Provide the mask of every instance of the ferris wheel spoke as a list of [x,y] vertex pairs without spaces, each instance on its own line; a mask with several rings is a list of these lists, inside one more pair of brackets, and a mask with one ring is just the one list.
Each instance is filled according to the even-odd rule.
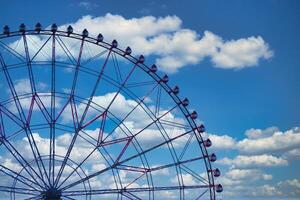
[[116,127],[114,127],[112,131],[109,133],[107,135],[103,140],[103,142],[112,134],[118,129],[131,114],[143,103],[144,103],[144,102],[155,89],[158,85],[158,84],[154,85],[146,94],[147,95],[144,95],[142,99],[140,99],[136,105],[128,112],[122,120],[118,123]]
[[[78,164],[66,178],[62,181],[58,187],[59,188],[75,173],[77,169],[81,167],[92,154],[100,147],[104,148],[105,146],[112,145],[117,143],[121,143],[122,142],[127,141],[127,144],[130,139],[131,141],[131,137],[127,137],[123,138],[117,139],[100,144],[99,143],[95,144],[97,145],[89,143],[94,146],[94,149]],[[113,162],[113,160],[110,156],[108,152],[106,152],[107,154],[111,159]],[[102,155],[105,159],[108,164],[109,164],[108,160]],[[104,150],[106,151],[105,148]],[[101,151],[100,153],[102,154]],[[80,137],[80,134],[79,135]]]
[[151,172],[161,170],[166,168],[170,168],[171,167],[176,166],[187,163],[192,162],[206,158],[206,156],[201,156],[197,157],[190,159],[182,161],[180,161],[173,163],[160,166],[153,168],[152,168],[148,171],[153,171]]
[[2,54],[0,52],[0,63],[2,67],[3,71],[5,75],[6,80],[8,84],[9,88],[10,91],[16,105],[18,112],[20,121],[24,124],[24,120],[25,116],[24,111],[23,113],[22,108],[17,94],[12,81],[11,77],[9,73],[6,65],[3,58]]
[[138,200],[142,200],[142,199],[130,192],[126,192],[126,194],[129,194],[133,197]]
[[27,38],[25,34],[22,35],[23,40],[25,53],[27,66],[28,68],[28,72],[31,88],[32,93],[35,94],[36,92],[35,82],[33,74],[32,69],[31,61],[29,51],[27,40]]
[[122,76],[120,71],[119,64],[116,54],[117,53],[113,53],[113,56],[112,57],[114,69],[115,69],[116,77],[119,83],[123,82],[122,81]]
[[187,150],[194,136],[194,134],[190,134],[190,135],[184,147],[183,148],[183,149],[179,157],[179,160],[181,160],[185,154],[185,153]]
[[62,195],[62,197],[70,200],[77,200],[68,196]]
[[172,121],[161,119],[160,122],[161,124],[175,127],[180,128],[186,129],[191,127],[185,124],[180,123]]
[[35,182],[34,182],[31,180],[22,175],[21,174],[14,171],[0,164],[0,171],[13,179],[14,179],[33,189],[37,190],[38,189],[31,185],[34,184],[36,186],[41,187]]
[[[34,99],[41,112],[45,119],[50,125],[51,122],[51,115],[47,109],[46,106],[41,99],[40,95],[41,94],[37,93],[33,96],[35,97]],[[46,97],[48,97],[47,95]]]
[[55,41],[56,43],[55,37],[55,33],[53,33],[52,38],[52,48],[51,73],[51,112],[50,117],[51,119],[50,128],[49,153],[49,174],[51,182],[52,187],[54,183],[55,160],[55,146],[56,130],[55,126],[56,126],[55,120],[56,116],[55,117],[56,109],[56,83],[56,50]]
[[146,172],[142,172],[141,175],[138,176],[124,187],[125,188],[127,188],[140,179],[144,176],[145,176]]
[[128,193],[137,193],[153,191],[167,191],[186,190],[192,190],[207,189],[214,186],[208,185],[183,185],[181,186],[172,186],[152,187],[138,187],[132,188],[112,189],[100,189],[96,190],[96,189],[88,191],[80,190],[73,190],[63,191],[63,196],[76,196],[85,195],[114,194],[127,192]]
[[4,192],[13,193],[11,192],[19,194],[33,195],[36,195],[40,193],[40,191],[38,190],[34,190],[26,188],[17,187],[1,186],[0,187],[0,192]]
[[84,164],[89,157],[98,149],[94,148],[93,151],[92,151],[83,159],[84,160],[80,162],[82,163],[80,163],[74,168],[73,169],[71,173],[69,173],[69,175],[65,178],[64,179],[57,187],[59,188],[61,186],[74,174],[77,170],[78,169],[80,168],[82,164]]
[[19,127],[24,128],[24,122],[17,116],[4,106],[0,103],[0,112],[2,112],[4,114],[18,125]]
[[43,194],[39,194],[32,197],[26,198],[23,200],[40,200],[42,198]]
[[[37,94],[35,82],[33,73],[32,68],[31,62],[28,45],[27,40],[27,38],[25,34],[22,35],[23,40],[25,53],[27,65],[28,72],[31,88],[32,93],[33,95]],[[50,180],[43,161],[41,158],[41,156],[38,148],[32,133],[30,129],[30,127],[28,123],[26,123],[27,129],[29,133],[30,137],[32,141],[32,144],[29,145],[34,147],[31,149],[33,149],[34,157],[38,159],[39,159],[41,165],[41,169],[39,168],[42,178],[43,176],[42,170],[43,170],[44,173],[49,183],[50,183]],[[22,105],[21,108],[23,113],[24,113],[23,110]],[[38,167],[39,166],[39,162],[37,162]]]
[[24,62],[26,62],[26,58],[18,52],[6,44],[4,42],[0,41],[0,45],[6,50],[9,52],[21,61]]
[[91,62],[99,58],[103,55],[109,51],[110,50],[105,49],[105,50],[97,54],[92,57],[91,57],[85,61],[81,63],[83,64],[81,65],[86,65]]
[[[42,174],[35,152],[33,148],[32,142],[31,140],[33,137],[31,132],[28,133],[28,126],[25,125],[24,121],[18,118],[12,113],[5,108],[5,107],[2,106],[0,107],[2,112],[7,114],[8,117],[14,120],[12,121],[19,121],[22,123],[21,127],[25,132],[32,152],[37,164],[40,174],[39,176],[35,171],[34,171],[39,178],[43,181]],[[13,152],[15,152],[22,160],[28,164],[26,160],[24,158],[16,149],[13,145],[11,145],[3,133],[1,133],[1,135],[3,142],[5,146],[12,154],[20,164],[24,167],[23,163],[21,162],[20,161]],[[18,100],[18,96],[14,98],[17,99],[16,103],[17,105]],[[22,115],[19,110],[19,114],[21,118],[22,116]],[[31,175],[28,171],[27,172]],[[13,90],[15,91],[14,88]],[[12,93],[14,94],[13,91]],[[4,112],[7,111],[9,112]],[[5,144],[7,143],[8,145]],[[1,53],[0,55],[1,57]],[[34,178],[33,176],[32,178]],[[23,116],[24,118],[24,115]],[[3,127],[3,124],[2,125]]]
[[80,122],[80,124],[84,127],[88,126],[86,124],[90,124],[91,122],[85,124],[84,126],[83,123],[83,122],[87,114],[88,110],[89,109],[92,102],[93,97],[94,97],[101,80],[104,73],[104,71],[107,65],[108,60],[111,55],[112,49],[110,49],[101,68],[100,72],[94,85],[91,94],[89,96],[87,104],[84,109]]
[[134,200],[140,200],[142,199],[133,194],[129,192],[122,192],[121,195],[122,195],[129,199]]
[[[62,190],[66,190],[67,189],[75,186],[83,182],[99,175],[107,171],[117,167],[135,158],[145,154],[148,152],[153,151],[153,150],[158,148],[168,143],[192,132],[193,130],[189,131],[188,131],[177,136],[152,147],[153,148],[150,148],[132,156],[124,160],[117,162],[116,162],[112,165],[106,168],[92,174],[80,180],[74,182],[62,188]],[[198,159],[197,157],[196,159]]]
[[136,62],[133,66],[130,71],[125,78],[122,83],[119,87],[118,91],[117,91],[108,105],[105,110],[108,111],[115,100],[120,93],[123,89],[124,88],[126,83],[136,68],[138,64],[138,62]]
[[43,44],[32,57],[30,61],[31,62],[33,62],[34,59],[42,50],[51,38],[53,36],[49,36],[48,38]]
[[159,116],[160,106],[161,96],[161,92],[162,88],[160,86],[157,91],[156,103],[155,108],[155,116]]
[[[71,173],[65,178],[64,179],[58,186],[59,189],[75,172],[86,162],[86,160],[100,147],[101,147],[106,151],[104,147],[110,145],[117,144],[115,143],[120,143],[126,141],[127,141],[127,144],[130,139],[131,141],[131,137],[125,137],[127,138],[123,138],[117,139],[100,144],[99,145],[98,141],[96,145],[89,142],[90,144],[94,146],[94,148],[79,164],[74,168],[73,169]],[[108,163],[110,162],[103,156],[102,152],[100,152],[101,154],[109,165],[112,166]],[[111,157],[108,152],[106,152],[108,156],[109,156],[113,163],[114,160]],[[81,137],[85,140],[86,139],[79,134],[77,134]]]
[[[31,177],[35,182],[37,184],[41,187],[43,188],[47,187],[47,185],[45,181],[43,179],[33,168],[26,160],[14,147],[8,140],[4,139],[4,141],[3,143],[6,148],[17,161],[25,170]],[[32,174],[27,168],[27,166],[31,169],[34,174],[45,184],[45,187],[44,187],[38,183],[36,179]],[[25,163],[26,165],[23,164]]]
[[205,184],[209,183],[209,181],[201,176],[197,173],[186,166],[184,165],[186,164],[181,164],[180,167],[182,170],[190,174],[191,175],[196,179],[201,182]]
[[67,47],[65,43],[63,41],[59,36],[56,36],[57,40],[57,41],[59,45],[63,50],[65,54],[68,58],[71,63],[75,65],[76,65],[76,60],[70,51]]
[[75,92],[75,90],[77,83],[78,76],[79,70],[79,68],[81,64],[82,52],[83,52],[84,40],[85,42],[84,37],[81,41],[78,57],[77,57],[75,70],[73,80],[71,89],[70,96],[74,96]]
[[20,129],[17,131],[16,131],[10,135],[9,136],[5,136],[5,132],[3,135],[3,137],[4,137],[8,138],[6,139],[9,140],[18,135],[21,133],[24,133],[24,131],[22,128]]
[[83,48],[85,39],[83,38],[82,38],[80,46],[79,53],[77,58],[75,71],[74,75],[71,89],[70,94],[70,103],[71,107],[72,115],[75,131],[75,133],[65,155],[64,160],[60,168],[54,183],[55,186],[57,186],[57,184],[63,172],[74,145],[75,143],[78,132],[78,130],[80,127],[80,126],[78,122],[78,116],[76,108],[76,104],[74,98],[75,90],[77,83],[78,76],[79,70],[80,65],[82,56]]
[[[85,127],[88,125],[83,125],[83,127],[82,126],[82,124],[87,113],[87,112],[97,88],[102,75],[104,72],[104,70],[111,52],[110,50],[109,53],[105,61],[99,76],[93,90],[91,95],[90,96],[89,101],[84,111],[80,121],[78,129],[83,129],[81,128]],[[114,96],[105,110],[100,116],[105,117],[105,118],[102,118],[102,122],[103,121],[105,120],[106,116],[106,113],[109,109],[118,95],[119,94],[126,83],[130,76],[133,72],[137,65],[137,63],[135,63],[131,70],[123,82],[118,91]],[[71,144],[68,149],[65,159],[67,159],[69,156],[74,144],[78,134],[79,130],[77,130],[74,135],[72,139]],[[63,164],[59,172],[62,172],[56,177],[58,177],[56,183],[58,182],[65,165]],[[89,125],[99,117],[95,117],[92,122],[88,122]],[[104,126],[100,128],[104,129]],[[101,130],[99,131],[103,132],[103,130]],[[128,143],[127,147],[129,145]],[[122,150],[125,151],[125,150],[126,149]]]
[[198,200],[203,196],[210,190],[207,189],[199,195],[195,200]]
[[[61,166],[57,175],[55,179],[54,186],[58,186],[57,185],[62,175],[68,160],[74,146],[76,139],[77,138],[73,137],[68,148],[64,158]],[[78,116],[76,106],[74,99],[74,96],[71,96],[70,98],[70,102],[72,114],[73,121],[75,133],[73,134],[77,137],[80,127],[79,129]]]

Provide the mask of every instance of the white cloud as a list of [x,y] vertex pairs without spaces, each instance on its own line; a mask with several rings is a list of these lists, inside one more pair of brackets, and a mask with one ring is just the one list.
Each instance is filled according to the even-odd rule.
[[[120,15],[116,15],[108,13],[105,16],[93,17],[89,15],[84,16],[75,22],[62,25],[58,28],[65,31],[70,24],[79,33],[86,28],[92,36],[96,37],[99,33],[103,34],[107,42],[117,39],[122,49],[129,45],[133,50],[134,55],[143,54],[147,56],[155,56],[155,61],[160,70],[170,73],[174,73],[183,67],[198,64],[205,58],[210,59],[214,66],[218,68],[229,69],[239,69],[258,65],[260,60],[267,60],[271,58],[273,54],[268,45],[261,36],[252,36],[235,40],[225,40],[210,31],[206,31],[202,34],[190,29],[183,28],[182,21],[179,17],[175,16],[156,17],[152,16],[145,16],[138,18],[133,18],[127,19]],[[70,40],[65,42],[71,51],[75,56],[79,46]],[[42,44],[46,37],[30,36],[32,41]],[[88,9],[91,5],[91,3],[82,0],[79,5]],[[58,48],[56,54],[58,58],[66,57],[63,51]],[[28,42],[29,47],[34,54],[37,50],[36,47]],[[51,51],[51,43],[44,46],[47,51]],[[24,53],[20,44],[18,52]],[[16,47],[17,41],[10,45]],[[38,55],[37,59],[44,59]]]
[[300,197],[300,182],[298,179],[286,180],[275,183],[271,181],[273,177],[271,174],[265,174],[262,170],[258,169],[232,169],[222,175],[219,179],[225,189],[222,195],[225,199],[234,199],[238,197],[237,199],[251,199],[255,197],[260,197],[264,199],[268,199],[271,197],[276,197],[279,199],[283,199],[283,197]]
[[78,4],[78,6],[83,8],[87,10],[92,10],[98,7],[99,5],[95,3],[92,3],[88,1],[80,1]]
[[[268,137],[260,138],[256,139],[248,138],[239,141],[237,145],[239,150],[244,153],[251,154],[257,154],[269,152],[283,152],[291,150],[300,147],[300,129],[298,128],[293,128],[295,129],[291,129],[284,132],[278,131],[274,131],[272,135]],[[256,136],[262,134],[256,134],[255,138],[260,136]],[[256,130],[256,132],[260,132],[258,131]]]
[[269,50],[269,46],[263,39],[261,36],[256,37],[252,37],[229,41],[225,42],[219,47],[219,51],[215,53],[212,57],[213,62],[218,66],[225,68],[241,68],[254,66],[258,65],[259,59],[263,59],[267,60],[273,56],[273,52]]
[[264,180],[268,180],[272,179],[272,175],[270,174],[266,174],[261,171],[262,170],[254,169],[233,169],[229,171],[225,174],[225,177],[229,177],[233,180],[241,180],[241,179],[249,181],[252,180],[257,180],[261,179]]
[[[24,94],[32,93],[31,92],[31,87],[30,80],[26,78],[24,79],[20,79],[16,80],[14,86],[16,91],[19,95]],[[36,84],[36,88],[38,91],[42,91],[47,88],[47,84],[43,82],[37,82]],[[11,91],[6,91],[9,92]]]
[[[176,16],[169,16],[156,18],[152,16],[146,16],[139,18],[135,18],[127,19],[122,16],[108,13],[104,16],[97,17],[85,16],[80,19],[76,22],[71,24],[75,30],[81,31],[86,27],[91,34],[95,36],[101,32],[108,40],[117,39],[124,48],[127,45],[131,46],[136,54],[154,55],[157,57],[156,62],[159,66],[161,70],[166,71],[170,73],[174,72],[187,65],[194,65],[200,63],[206,57],[210,58],[217,68],[243,68],[257,65],[260,59],[269,59],[273,54],[268,45],[261,36],[245,38],[235,40],[225,41],[220,37],[209,31],[205,31],[202,37],[194,30],[182,28],[182,20]],[[66,30],[67,24],[59,27]]]
[[289,179],[287,180],[281,181],[277,183],[272,185],[268,184],[258,187],[254,188],[256,189],[251,191],[253,196],[268,197],[266,196],[273,197],[292,197],[298,199],[300,196],[300,180],[298,179]]
[[279,131],[279,129],[277,127],[273,126],[265,129],[256,129],[252,128],[245,131],[245,135],[250,139],[256,139],[269,137],[273,135],[274,133]]
[[236,143],[237,143],[235,139],[227,135],[218,135],[207,133],[203,133],[203,137],[208,138],[212,141],[212,148],[219,149],[235,149],[236,147]]
[[297,148],[286,152],[283,154],[283,158],[290,160],[296,160],[294,159],[299,160],[300,158],[300,148]]
[[275,187],[270,185],[265,184],[265,185],[258,187],[257,187],[249,192],[253,196],[259,196],[257,197],[265,196],[263,197],[270,196],[282,196],[283,192],[279,190]]
[[[191,185],[189,186],[197,184],[194,179],[192,175],[188,174],[182,174],[179,179],[181,179],[181,176],[184,184],[185,185]],[[178,178],[176,175],[175,177],[171,179],[171,182],[175,184],[178,184]]]
[[213,146],[211,147],[218,149],[227,149],[238,150],[242,154],[252,155],[271,154],[283,155],[287,158],[299,158],[300,154],[299,150],[300,148],[300,128],[296,127],[285,131],[281,131],[276,127],[270,127],[265,129],[254,129],[252,128],[245,131],[245,134],[247,137],[241,140],[237,140],[230,136],[225,134],[221,135],[218,135],[210,133],[204,133],[203,136],[211,139]]
[[293,180],[287,180],[279,182],[278,185],[286,185],[295,187],[299,189],[300,189],[300,180],[296,179],[291,179]]
[[288,161],[282,158],[280,158],[270,155],[262,154],[264,155],[259,155],[249,156],[239,155],[233,159],[232,159],[225,157],[218,161],[219,164],[228,165],[229,165],[233,168],[243,168],[262,167],[269,167],[282,166],[286,166],[288,163]]

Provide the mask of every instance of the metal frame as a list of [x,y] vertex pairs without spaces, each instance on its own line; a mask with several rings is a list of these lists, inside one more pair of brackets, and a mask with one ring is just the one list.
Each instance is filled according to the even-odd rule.
[[[181,100],[177,94],[178,87],[173,90],[168,84],[168,76],[161,77],[150,67],[145,64],[143,55],[138,58],[130,55],[131,51],[128,47],[125,51],[117,47],[117,41],[110,43],[89,36],[85,29],[82,35],[68,31],[60,31],[53,25],[51,30],[25,30],[25,26],[20,26],[20,31],[0,33],[0,45],[23,62],[14,65],[8,66],[0,53],[0,59],[1,67],[0,72],[4,73],[11,92],[11,98],[0,102],[0,146],[6,149],[22,166],[22,170],[18,172],[8,168],[1,164],[0,172],[14,179],[14,184],[10,186],[0,186],[0,192],[6,192],[11,193],[11,199],[15,199],[15,193],[33,195],[27,199],[73,199],[80,196],[84,196],[88,199],[97,194],[117,194],[117,199],[140,199],[136,194],[143,192],[149,192],[148,199],[155,199],[155,191],[165,191],[180,190],[179,199],[186,199],[184,190],[206,188],[196,199],[200,199],[205,193],[209,192],[210,199],[216,200],[216,192],[222,191],[222,186],[215,184],[214,179],[217,175],[211,165],[215,158],[215,154],[209,154],[207,150],[207,141],[202,138],[203,129],[199,128],[195,121],[197,114],[189,112],[187,108],[187,100]],[[42,100],[42,94],[37,93],[32,67],[34,59],[43,47],[52,40],[51,59],[51,93],[47,96],[51,97],[51,110],[47,109]],[[61,179],[69,162],[76,163],[69,158],[77,138],[79,137],[87,141],[92,140],[88,134],[84,133],[84,129],[97,120],[101,120],[99,135],[97,140],[92,143],[94,148],[82,162],[76,164],[71,173]],[[56,84],[57,67],[67,67],[62,63],[56,60],[56,45],[63,46],[66,54],[75,67],[75,73],[70,94],[57,92]],[[9,137],[6,136],[2,118],[3,114],[21,127],[14,135],[25,133],[35,160],[28,161],[14,146]],[[79,98],[75,93],[78,74],[81,70],[94,75],[97,79],[89,98],[85,99],[86,105],[82,117],[79,119],[76,104]],[[96,151],[108,158],[109,167],[88,175],[86,174],[78,180],[66,185],[63,184],[80,168],[83,172],[81,165]],[[81,64],[81,58],[85,43],[97,45],[106,50],[107,55],[102,65],[99,72],[84,68]],[[126,84],[129,78],[136,68],[140,68],[153,79],[154,87],[141,99],[131,92]],[[172,141],[189,134],[189,142],[194,136],[199,144],[201,155],[190,160],[181,160],[182,155],[178,158],[172,145]],[[121,91],[138,99],[137,106],[130,111],[123,120],[115,121],[114,113],[110,113],[110,107]],[[167,124],[180,127],[184,125],[161,120],[164,116],[176,109],[180,109],[187,120],[187,126],[190,130],[174,138],[169,138],[162,125]],[[96,189],[72,190],[72,188],[81,184],[90,184],[89,180],[107,171],[112,171],[115,182],[120,182],[121,188],[113,189]],[[122,122],[140,105],[153,121],[137,133],[133,133]],[[72,130],[74,133],[66,154],[62,159],[60,168],[57,174],[53,172],[59,157],[56,153],[55,142],[56,130]],[[102,78],[119,88],[106,109],[93,102],[93,98]],[[142,149],[135,136],[154,124],[165,138],[164,142],[148,149]],[[18,95],[9,71],[10,69],[27,66],[31,89],[31,94]],[[177,171],[179,186],[159,187],[153,185],[152,172],[175,166]],[[155,167],[150,167],[145,154],[163,145],[168,145],[170,153],[174,162],[166,165]],[[116,55],[132,63],[132,67],[126,77],[121,76],[118,64],[114,65],[118,76],[118,82],[110,79],[104,73],[108,61],[111,57],[117,64]],[[108,141],[102,136],[107,118],[124,127],[131,135],[119,139]],[[40,153],[33,135],[33,130],[39,130],[50,126],[50,150],[47,159]],[[27,39],[29,35],[43,35],[49,37],[34,56],[30,57]],[[3,38],[22,36],[25,53],[25,57],[1,41]],[[206,168],[207,180],[200,176],[183,164],[203,159]],[[163,114],[159,113],[161,93],[163,88],[176,105]],[[124,170],[141,173],[141,175],[127,185],[123,187],[117,170]],[[65,36],[81,42],[78,56],[74,58],[62,40]],[[71,106],[73,122],[73,127],[58,123],[58,119],[68,104]],[[39,110],[46,120],[48,124],[42,124],[35,127],[31,125],[31,117],[34,105],[38,106]],[[157,104],[154,113],[144,104],[146,98],[155,88],[159,88],[157,94]],[[112,158],[105,148],[110,145],[122,143],[126,143],[116,159]],[[182,176],[182,171],[189,172],[204,185],[185,185]],[[143,176],[147,176],[148,187],[128,187]],[[131,157],[125,159],[121,159],[129,145],[133,145],[138,153]],[[25,98],[31,98],[31,103],[27,117],[19,101]],[[68,98],[67,102],[56,116],[56,98]],[[99,115],[87,122],[85,120],[89,108],[99,110]],[[129,166],[125,163],[139,156],[144,167]],[[14,113],[6,107],[11,103],[15,103],[18,113]],[[29,188],[20,188],[16,186],[17,181],[22,183]],[[132,87],[149,83],[145,82],[130,86]],[[45,167],[48,161],[48,171]],[[190,144],[188,142],[185,148]]]

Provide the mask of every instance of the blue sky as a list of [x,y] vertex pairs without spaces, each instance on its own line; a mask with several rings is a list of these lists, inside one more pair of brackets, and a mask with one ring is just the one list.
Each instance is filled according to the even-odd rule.
[[[112,1],[11,1],[2,0],[0,10],[0,26],[9,25],[13,31],[22,23],[32,27],[38,21],[46,27],[54,22],[59,25],[74,24],[78,27],[84,26],[84,22],[77,22],[84,16],[90,16],[87,22],[93,21],[98,17],[105,19],[108,13],[113,16],[120,16],[127,20],[134,18],[140,19],[146,16],[162,17],[173,16],[172,22],[178,20],[182,23],[170,33],[174,34],[184,29],[197,33],[196,41],[202,40],[206,30],[220,38],[222,45],[242,39],[249,41],[250,36],[255,39],[262,38],[263,42],[253,53],[252,62],[243,61],[229,68],[225,61],[215,61],[214,55],[199,54],[195,55],[197,61],[193,62],[187,61],[175,69],[161,66],[162,71],[170,74],[170,83],[179,85],[182,93],[190,99],[191,103],[190,108],[197,110],[200,120],[204,122],[207,128],[207,132],[214,136],[217,143],[222,143],[234,146],[230,147],[217,146],[215,149],[221,159],[226,159],[228,164],[221,160],[218,164],[225,172],[224,185],[231,188],[234,197],[240,199],[254,199],[258,197],[267,198],[273,198],[277,196],[281,199],[290,198],[300,198],[300,176],[295,172],[300,165],[300,133],[299,129],[300,125],[300,59],[299,54],[300,38],[300,5],[299,1],[260,0],[248,1],[218,1],[214,0],[204,1],[195,0],[181,1],[138,1],[134,0]],[[253,184],[258,185],[263,191],[259,194],[243,192],[247,197],[240,190],[232,188],[237,186],[233,181],[240,181],[243,185],[246,181],[233,178],[236,173],[263,173],[257,180],[253,180]],[[254,159],[272,158],[274,162],[268,166],[264,164],[241,166],[239,158]],[[157,58],[171,56],[179,51],[181,56],[190,56],[183,50],[176,49],[169,54],[162,56],[156,50],[148,51],[150,61],[155,62]],[[289,187],[287,194],[278,194],[274,191],[277,187],[282,188]],[[265,142],[274,142],[275,147],[271,145],[264,148]],[[127,41],[124,33],[121,37],[121,44],[124,39],[124,46]],[[238,57],[241,51],[237,50],[232,56]],[[224,199],[230,199],[230,194],[225,194]],[[261,170],[251,172],[245,170]],[[290,157],[286,154],[295,153]]]

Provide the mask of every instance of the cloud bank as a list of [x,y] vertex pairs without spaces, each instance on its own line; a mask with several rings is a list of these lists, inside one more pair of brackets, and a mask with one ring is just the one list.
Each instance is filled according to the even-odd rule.
[[143,54],[147,56],[155,55],[155,61],[161,70],[169,73],[173,73],[186,66],[196,65],[201,63],[207,57],[212,63],[214,67],[226,69],[241,69],[243,68],[257,66],[261,60],[268,60],[273,56],[273,52],[269,47],[268,43],[260,36],[251,36],[247,38],[242,38],[229,40],[225,40],[221,37],[209,31],[204,31],[203,35],[194,30],[183,27],[181,18],[174,16],[158,17],[150,16],[146,16],[138,18],[132,18],[128,19],[120,15],[116,15],[108,13],[105,16],[93,17],[89,15],[83,17],[75,22],[68,23],[58,28],[65,31],[69,24],[78,32],[81,32],[85,27],[91,35],[96,36],[101,32],[107,41],[117,39],[122,47],[131,46],[135,54]]

